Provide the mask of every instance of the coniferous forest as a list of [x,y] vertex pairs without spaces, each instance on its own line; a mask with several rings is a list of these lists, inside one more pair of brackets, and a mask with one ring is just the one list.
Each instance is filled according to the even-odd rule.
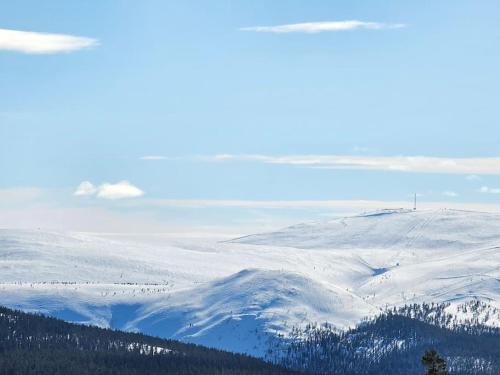
[[[101,374],[105,375],[166,374],[231,374],[240,375],[261,374],[280,375],[300,373],[334,375],[381,375],[386,374],[405,375],[422,374],[424,370],[422,363],[423,354],[435,348],[446,364],[446,373],[453,375],[500,375],[500,330],[479,324],[456,325],[449,320],[445,310],[447,305],[413,305],[402,308],[391,310],[348,331],[338,331],[327,325],[309,325],[303,329],[294,329],[290,337],[271,339],[266,361],[239,354],[235,354],[195,345],[138,334],[69,323],[53,318],[16,311],[0,307],[0,375],[16,375]],[[469,308],[478,309],[482,307],[478,304],[471,304]]]
[[[447,305],[430,305],[424,304],[407,306],[397,309],[390,310],[375,319],[367,321],[348,331],[338,331],[328,325],[309,325],[303,329],[294,329],[289,340],[276,340],[270,347],[268,353],[269,360],[300,371],[309,371],[316,374],[375,375],[391,374],[396,375],[418,375],[423,373],[421,355],[431,348],[436,349],[446,360],[450,374],[461,375],[500,375],[500,329],[469,322],[465,324],[455,324],[445,310]],[[483,306],[477,302],[471,302],[468,308],[477,310]]]
[[0,375],[116,375],[158,375],[170,374],[189,375],[200,374],[207,375],[216,374],[243,375],[264,374],[279,375],[292,374],[293,372],[251,357],[235,354],[170,340],[165,340],[140,334],[128,333],[69,323],[56,319],[38,315],[29,314],[0,307]]

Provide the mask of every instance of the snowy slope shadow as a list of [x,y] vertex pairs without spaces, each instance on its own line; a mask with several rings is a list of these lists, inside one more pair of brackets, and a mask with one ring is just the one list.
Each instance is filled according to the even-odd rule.
[[330,316],[337,316],[337,322],[348,324],[352,319],[353,311],[359,311],[360,317],[372,312],[363,301],[342,289],[327,287],[297,273],[270,270],[246,269],[230,276],[193,289],[179,292],[169,298],[168,302],[160,301],[140,312],[140,317],[129,324],[126,328],[165,337],[170,337],[190,342],[256,355],[262,355],[268,335],[284,332],[289,326],[299,326],[309,322],[326,322]]

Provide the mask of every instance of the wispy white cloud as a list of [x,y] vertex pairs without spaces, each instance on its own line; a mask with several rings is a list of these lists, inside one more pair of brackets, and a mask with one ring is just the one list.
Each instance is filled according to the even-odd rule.
[[480,181],[483,179],[480,176],[472,174],[473,175],[470,175],[466,176],[466,180],[471,181]]
[[269,164],[278,164],[313,168],[328,169],[346,169],[369,170],[378,170],[408,172],[428,173],[489,175],[500,174],[500,157],[480,158],[457,158],[414,156],[376,157],[353,155],[342,156],[336,155],[288,155],[284,156],[219,154],[219,155],[198,158],[199,160],[223,162],[236,161],[258,162]]
[[356,20],[346,20],[344,21],[309,22],[303,23],[288,24],[272,26],[256,26],[239,28],[242,31],[276,33],[309,33],[332,32],[366,29],[370,30],[393,29],[401,28],[405,27],[405,24],[397,23],[390,23],[368,22]]
[[486,186],[482,186],[479,190],[479,192],[489,194],[500,194],[500,188],[493,188]]
[[74,193],[75,196],[86,196],[95,194],[97,192],[97,188],[89,181],[82,181],[79,185]]
[[14,30],[4,29],[0,29],[0,50],[12,51],[30,54],[52,54],[66,52],[70,52],[81,49],[88,48],[98,45],[98,41],[92,38],[75,36],[62,34],[56,34]]
[[144,195],[143,191],[129,182],[127,181],[121,181],[117,183],[113,184],[109,183],[104,183],[96,187],[95,185],[88,181],[82,181],[79,185],[73,194],[76,196],[91,196],[95,195],[99,198],[114,200],[139,197]]
[[443,195],[447,197],[454,198],[458,197],[460,195],[456,192],[452,191],[445,191],[444,190]]
[[153,161],[158,160],[167,160],[168,158],[169,157],[158,155],[146,155],[148,156],[144,156],[140,157],[140,160],[149,160]]

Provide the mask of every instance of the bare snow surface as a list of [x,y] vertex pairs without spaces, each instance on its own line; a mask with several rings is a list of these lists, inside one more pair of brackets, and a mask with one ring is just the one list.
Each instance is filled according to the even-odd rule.
[[[322,222],[296,225],[277,232],[249,236],[225,242],[207,239],[176,239],[165,237],[152,241],[83,234],[69,234],[0,229],[0,304],[29,311],[39,311],[68,320],[148,333],[262,356],[269,335],[287,332],[291,327],[313,322],[329,322],[340,328],[352,326],[365,317],[374,316],[387,307],[426,302],[451,302],[450,310],[460,318],[459,304],[476,298],[500,309],[500,215],[452,210],[426,211],[387,210]],[[494,314],[485,323],[500,327],[500,322]]]

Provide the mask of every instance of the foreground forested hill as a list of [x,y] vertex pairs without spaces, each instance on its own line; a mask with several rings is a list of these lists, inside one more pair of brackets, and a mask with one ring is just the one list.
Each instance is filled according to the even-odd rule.
[[[291,339],[285,340],[277,340],[276,345],[268,350],[268,359],[297,370],[310,371],[316,374],[347,375],[421,375],[423,370],[420,359],[425,351],[434,348],[444,357],[448,365],[450,374],[455,375],[500,375],[500,329],[483,325],[472,319],[463,325],[454,323],[451,315],[446,312],[449,304],[435,305],[408,305],[402,308],[390,310],[372,320],[363,323],[352,329],[345,331],[338,331],[328,325],[310,325],[303,329],[294,329]],[[486,305],[478,301],[465,305],[466,311],[471,317],[482,311]]]
[[[467,325],[453,323],[447,311],[448,305],[411,305],[403,308],[390,310],[376,318],[347,331],[338,331],[327,325],[310,325],[304,329],[293,329],[290,337],[270,341],[266,359],[279,365],[305,373],[343,375],[421,374],[423,369],[420,362],[423,352],[434,347],[447,360],[451,375],[496,375],[500,373],[500,329],[470,321]],[[0,307],[0,375],[117,374],[123,375],[190,374],[226,374],[233,375],[267,374],[285,375],[293,372],[252,357],[225,352],[200,346],[133,333],[129,333],[69,323],[56,319],[38,315],[29,314]],[[483,310],[484,304],[477,302],[467,305],[467,313],[472,317],[475,312]]]
[[170,340],[165,340],[139,334],[121,332],[68,323],[52,318],[19,312],[0,307],[0,374],[5,375],[55,375],[118,374],[122,375],[197,374],[209,375],[214,374],[231,374],[238,375],[269,374],[283,375],[293,373],[286,370],[257,359]]

